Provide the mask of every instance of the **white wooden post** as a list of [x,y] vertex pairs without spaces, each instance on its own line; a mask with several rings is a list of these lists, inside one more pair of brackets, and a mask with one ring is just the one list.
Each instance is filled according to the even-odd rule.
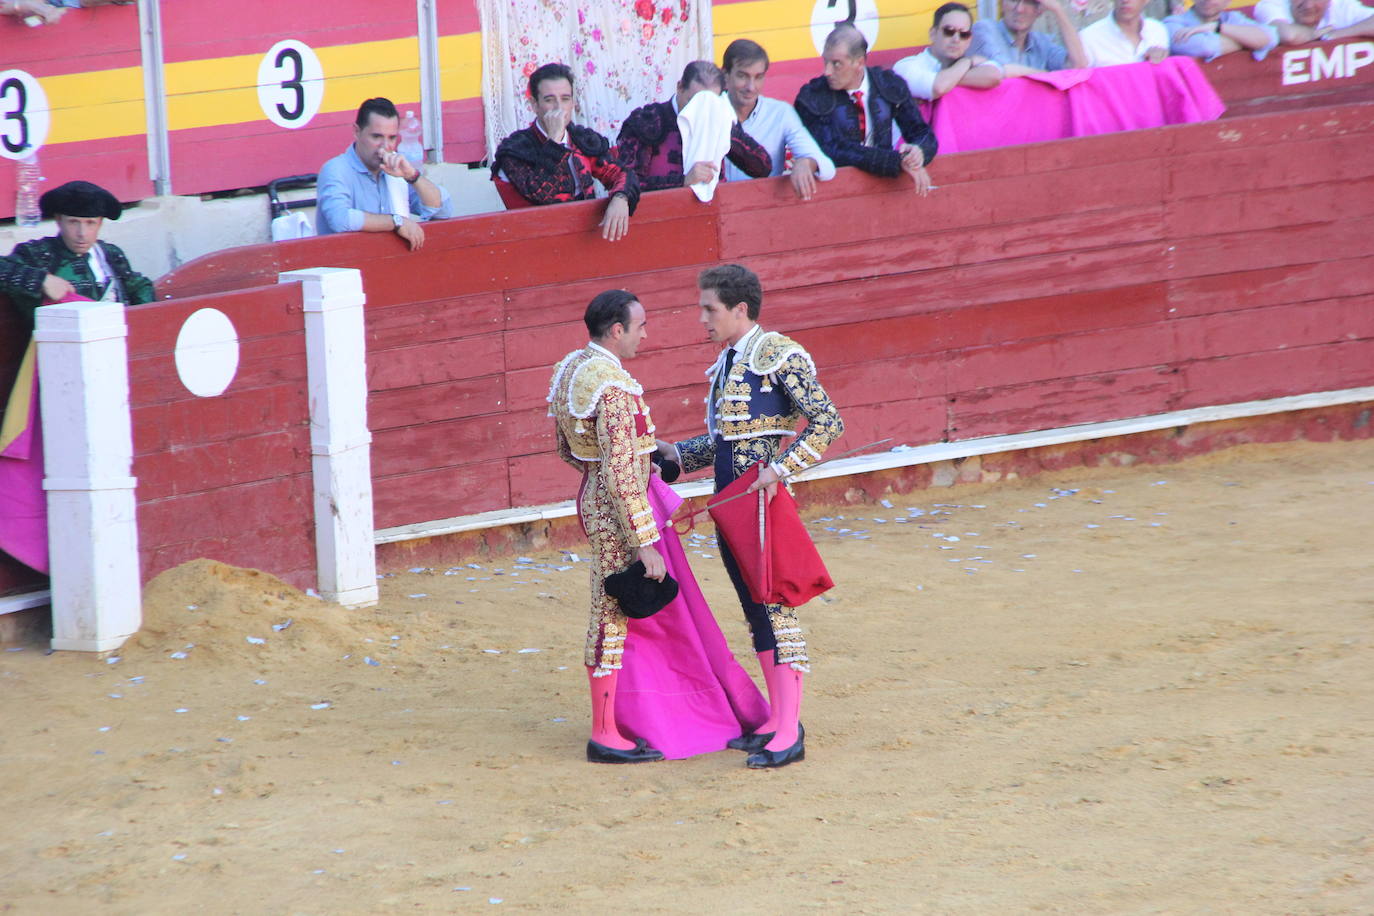
[[278,281],[303,283],[309,394],[318,579],[321,595],[346,607],[372,606],[378,602],[376,571],[370,451],[371,436],[367,424],[366,348],[361,275],[357,269],[317,268],[282,273]]
[[40,396],[44,441],[53,621],[53,649],[104,652],[118,647],[141,626],[141,595],[132,458],[132,443],[124,307],[119,303],[78,302],[38,308],[36,315]]

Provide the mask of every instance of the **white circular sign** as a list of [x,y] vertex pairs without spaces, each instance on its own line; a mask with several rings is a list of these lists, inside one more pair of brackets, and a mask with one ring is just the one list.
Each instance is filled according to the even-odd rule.
[[50,123],[50,111],[46,95],[37,79],[25,71],[12,69],[0,71],[0,157],[16,160],[40,149],[46,140]]
[[216,309],[205,308],[192,313],[184,322],[178,335],[175,348],[175,363],[180,380],[191,393],[201,397],[218,396],[225,391],[235,376],[239,360],[239,342],[236,331],[228,316]]
[[271,122],[281,127],[293,129],[305,126],[319,112],[324,92],[324,80],[322,67],[316,53],[303,42],[291,39],[281,41],[272,47],[262,59],[259,66],[257,89],[261,108]]
[[847,21],[853,23],[865,37],[871,49],[876,45],[879,29],[879,16],[875,0],[815,0],[811,18],[811,34],[817,54],[822,54],[826,37],[839,23]]

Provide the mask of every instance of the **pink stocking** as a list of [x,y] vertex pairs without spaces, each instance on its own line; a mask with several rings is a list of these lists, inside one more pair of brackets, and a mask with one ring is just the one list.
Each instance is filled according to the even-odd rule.
[[777,689],[775,685],[775,680],[779,669],[775,662],[775,653],[772,649],[757,653],[764,679],[769,700],[770,711],[767,719],[755,729],[755,733],[763,734],[776,731],[778,718]]
[[775,666],[774,683],[775,689],[770,690],[770,698],[776,721],[776,734],[765,746],[766,750],[775,751],[785,750],[795,744],[798,738],[798,727],[803,688],[803,673],[785,664]]
[[619,672],[612,669],[608,675],[598,677],[594,676],[595,667],[587,667],[592,709],[592,727],[591,740],[607,747],[627,750],[635,747],[635,743],[623,737],[619,732],[615,716],[615,699]]

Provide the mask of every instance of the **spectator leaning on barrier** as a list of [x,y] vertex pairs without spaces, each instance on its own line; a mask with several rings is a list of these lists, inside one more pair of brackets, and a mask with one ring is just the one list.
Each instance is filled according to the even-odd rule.
[[[678,126],[678,113],[701,91],[720,93],[725,90],[725,78],[721,70],[709,61],[693,61],[687,65],[672,97],[665,101],[647,104],[632,111],[623,123],[618,138],[618,159],[623,166],[634,171],[644,192],[710,182],[720,168],[720,163],[696,162],[687,167],[683,160],[682,136]],[[731,129],[731,147],[726,159],[749,178],[768,177],[772,165],[768,152],[736,122]]]
[[1003,77],[1002,64],[969,53],[973,24],[969,7],[953,1],[936,9],[929,35],[931,44],[921,53],[903,58],[893,65],[893,71],[906,82],[913,97],[933,101],[957,86],[976,88],[993,88],[1000,84]]
[[[763,47],[748,39],[736,39],[725,49],[723,61],[728,97],[745,132],[764,148],[771,160],[770,176],[782,175],[790,161],[790,178],[796,192],[801,199],[810,200],[814,196],[817,179],[827,181],[835,177],[836,167],[807,130],[793,107],[785,102],[761,95],[770,60]],[[727,159],[725,166],[726,179],[739,180],[750,177]]]
[[1114,0],[1113,13],[1079,31],[1090,66],[1099,67],[1146,61],[1157,63],[1168,55],[1169,34],[1161,21],[1141,15],[1147,0]]
[[[319,171],[317,189],[317,234],[322,235],[348,231],[397,232],[414,251],[424,243],[424,233],[419,221],[453,216],[452,202],[448,192],[425,178],[419,170],[397,151],[400,116],[391,100],[378,97],[366,100],[359,108],[354,124],[354,140],[343,153],[327,161]],[[405,181],[406,213],[393,203],[392,187],[388,179]]]
[[536,69],[529,78],[529,99],[535,118],[529,127],[513,133],[500,142],[492,163],[492,179],[508,180],[524,198],[535,206],[595,198],[595,182],[600,182],[610,197],[601,224],[603,238],[614,242],[626,234],[641,193],[635,174],[612,160],[609,140],[592,129],[572,123],[574,112],[574,76],[569,66],[551,62]]
[[[1088,59],[1077,31],[1059,0],[1003,0],[1001,20],[981,20],[973,24],[973,41],[967,52],[970,57],[983,57],[1001,64],[1007,77],[1072,68],[1088,67]],[[1048,35],[1032,28],[1043,11],[1048,11],[1055,19],[1063,45]]]
[[154,286],[148,278],[133,270],[126,255],[118,246],[97,240],[105,219],[118,219],[123,212],[117,199],[105,189],[86,181],[71,181],[47,192],[39,199],[43,217],[56,219],[58,235],[20,243],[8,257],[0,258],[0,292],[9,297],[29,327],[33,326],[34,312],[45,300],[56,301],[74,293],[92,300],[140,304],[154,300]]
[[1374,9],[1354,0],[1259,0],[1254,9],[1254,18],[1261,23],[1275,26],[1282,43],[1290,45],[1360,36],[1374,36]]
[[[918,195],[929,194],[930,180],[925,168],[937,153],[937,140],[917,109],[905,81],[890,70],[866,66],[867,42],[861,31],[851,24],[841,23],[829,34],[823,48],[824,75],[807,82],[797,94],[795,107],[803,123],[836,166],[854,166],[883,177],[896,177],[904,172],[912,178]],[[895,121],[904,142],[895,150],[892,133]]]
[[1277,30],[1273,25],[1262,25],[1239,11],[1226,10],[1228,0],[1196,0],[1187,11],[1167,16],[1163,21],[1169,34],[1171,53],[1198,58],[1207,61],[1223,55],[1244,49],[1250,51],[1255,60],[1261,60],[1280,42]]

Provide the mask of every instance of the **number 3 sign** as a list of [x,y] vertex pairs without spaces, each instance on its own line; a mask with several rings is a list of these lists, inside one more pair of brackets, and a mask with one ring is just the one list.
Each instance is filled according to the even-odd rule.
[[19,70],[0,70],[0,157],[17,160],[40,148],[47,139],[50,116],[47,98],[39,82],[29,73]]
[[324,90],[323,70],[316,54],[308,45],[296,40],[283,40],[273,46],[261,60],[258,71],[258,96],[261,108],[271,122],[281,127],[292,129],[303,127],[317,114],[321,106]]

